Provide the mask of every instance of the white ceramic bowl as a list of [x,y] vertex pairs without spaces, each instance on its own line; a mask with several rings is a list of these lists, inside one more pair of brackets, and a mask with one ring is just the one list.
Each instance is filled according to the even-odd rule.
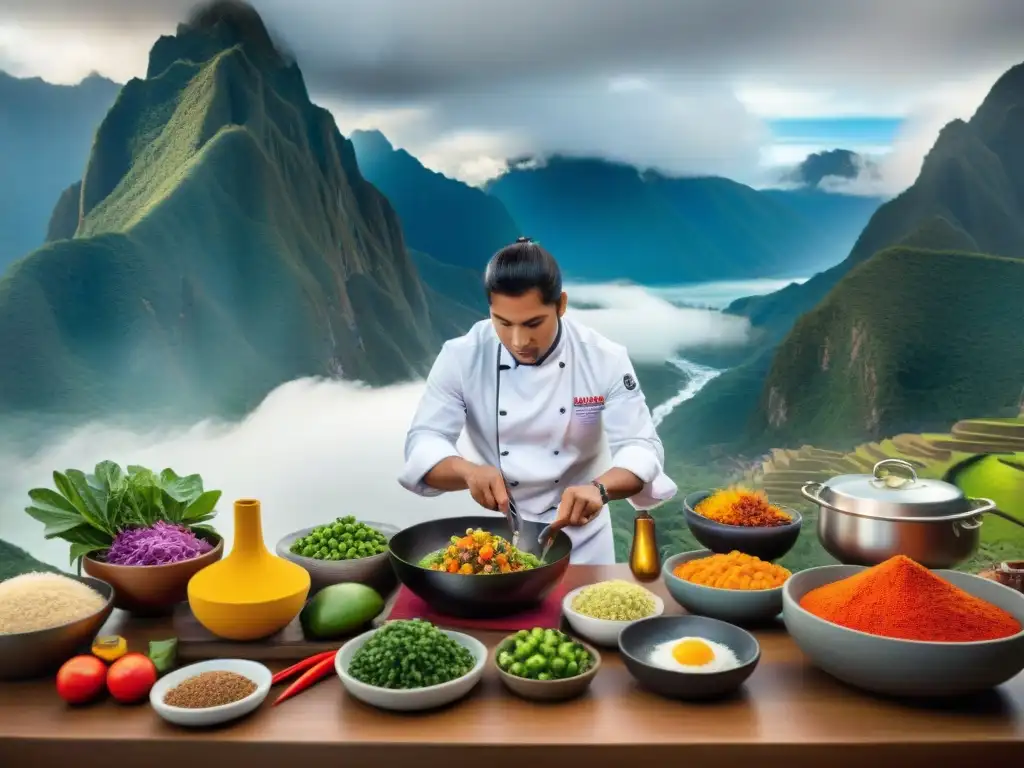
[[[150,692],[150,704],[159,716],[171,723],[188,727],[200,727],[220,724],[245,716],[259,707],[266,698],[271,688],[272,673],[265,665],[253,661],[238,659],[218,659],[196,663],[174,670],[158,680]],[[247,678],[257,685],[256,690],[244,699],[233,703],[204,709],[195,709],[170,706],[164,703],[164,698],[169,691],[188,679],[203,673],[214,671],[232,672]]]
[[488,656],[487,648],[479,641],[469,635],[449,630],[441,630],[452,639],[470,651],[476,662],[471,670],[465,675],[449,682],[417,689],[387,689],[369,685],[352,678],[347,671],[354,655],[377,630],[371,630],[348,641],[340,649],[335,658],[335,667],[345,689],[355,698],[367,704],[382,709],[396,711],[419,711],[444,706],[460,699],[468,694],[481,679]]
[[623,629],[638,621],[660,616],[664,613],[664,601],[658,596],[651,593],[653,599],[655,603],[655,610],[651,615],[633,621],[617,621],[595,618],[583,615],[572,609],[572,603],[575,597],[582,591],[592,585],[585,585],[569,592],[563,599],[562,608],[563,613],[571,629],[575,633],[599,646],[610,647],[617,647],[619,635]]

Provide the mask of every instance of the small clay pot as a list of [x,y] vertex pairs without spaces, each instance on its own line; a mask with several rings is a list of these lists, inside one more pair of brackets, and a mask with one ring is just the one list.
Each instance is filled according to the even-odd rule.
[[1024,561],[1007,561],[999,564],[994,572],[995,580],[1004,585],[1021,592],[1024,592]]
[[198,557],[172,564],[147,566],[131,566],[115,565],[87,556],[83,557],[83,570],[89,575],[111,584],[115,591],[114,606],[137,615],[162,615],[171,612],[176,604],[187,601],[187,587],[190,579],[198,572],[223,558],[223,539],[218,537],[214,543],[212,535],[208,540],[215,545],[212,550]]

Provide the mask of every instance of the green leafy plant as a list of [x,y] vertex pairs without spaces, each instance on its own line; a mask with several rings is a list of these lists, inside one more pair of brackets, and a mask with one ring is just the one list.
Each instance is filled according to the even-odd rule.
[[172,469],[165,469],[158,474],[142,466],[128,466],[126,471],[113,461],[104,461],[96,465],[93,474],[73,469],[52,473],[56,489],[38,488],[28,491],[32,504],[24,511],[44,525],[44,539],[60,538],[70,543],[70,560],[73,564],[83,556],[106,551],[120,531],[135,527],[150,527],[160,520],[187,528],[200,537],[217,536],[215,529],[207,523],[216,515],[215,508],[222,491],[204,491],[201,475],[178,476]]

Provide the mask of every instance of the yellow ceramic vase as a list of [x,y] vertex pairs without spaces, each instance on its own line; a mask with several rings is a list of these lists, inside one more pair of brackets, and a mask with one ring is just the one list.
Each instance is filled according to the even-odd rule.
[[303,567],[269,553],[263,540],[260,501],[251,499],[236,500],[234,507],[235,531],[232,551],[228,556],[196,573],[188,583],[188,601],[195,618],[213,634],[224,639],[247,641],[265,638],[283,629],[298,615],[305,603],[310,587],[310,576]]

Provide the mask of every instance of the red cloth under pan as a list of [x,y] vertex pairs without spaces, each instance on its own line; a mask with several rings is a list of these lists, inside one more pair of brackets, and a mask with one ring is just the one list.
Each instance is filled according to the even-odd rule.
[[436,611],[420,598],[403,585],[400,589],[388,619],[397,620],[420,618],[442,627],[474,629],[484,631],[505,631],[510,632],[537,627],[558,629],[561,622],[561,603],[568,589],[559,583],[541,604],[531,609],[513,615],[497,618],[475,619],[449,616]]

